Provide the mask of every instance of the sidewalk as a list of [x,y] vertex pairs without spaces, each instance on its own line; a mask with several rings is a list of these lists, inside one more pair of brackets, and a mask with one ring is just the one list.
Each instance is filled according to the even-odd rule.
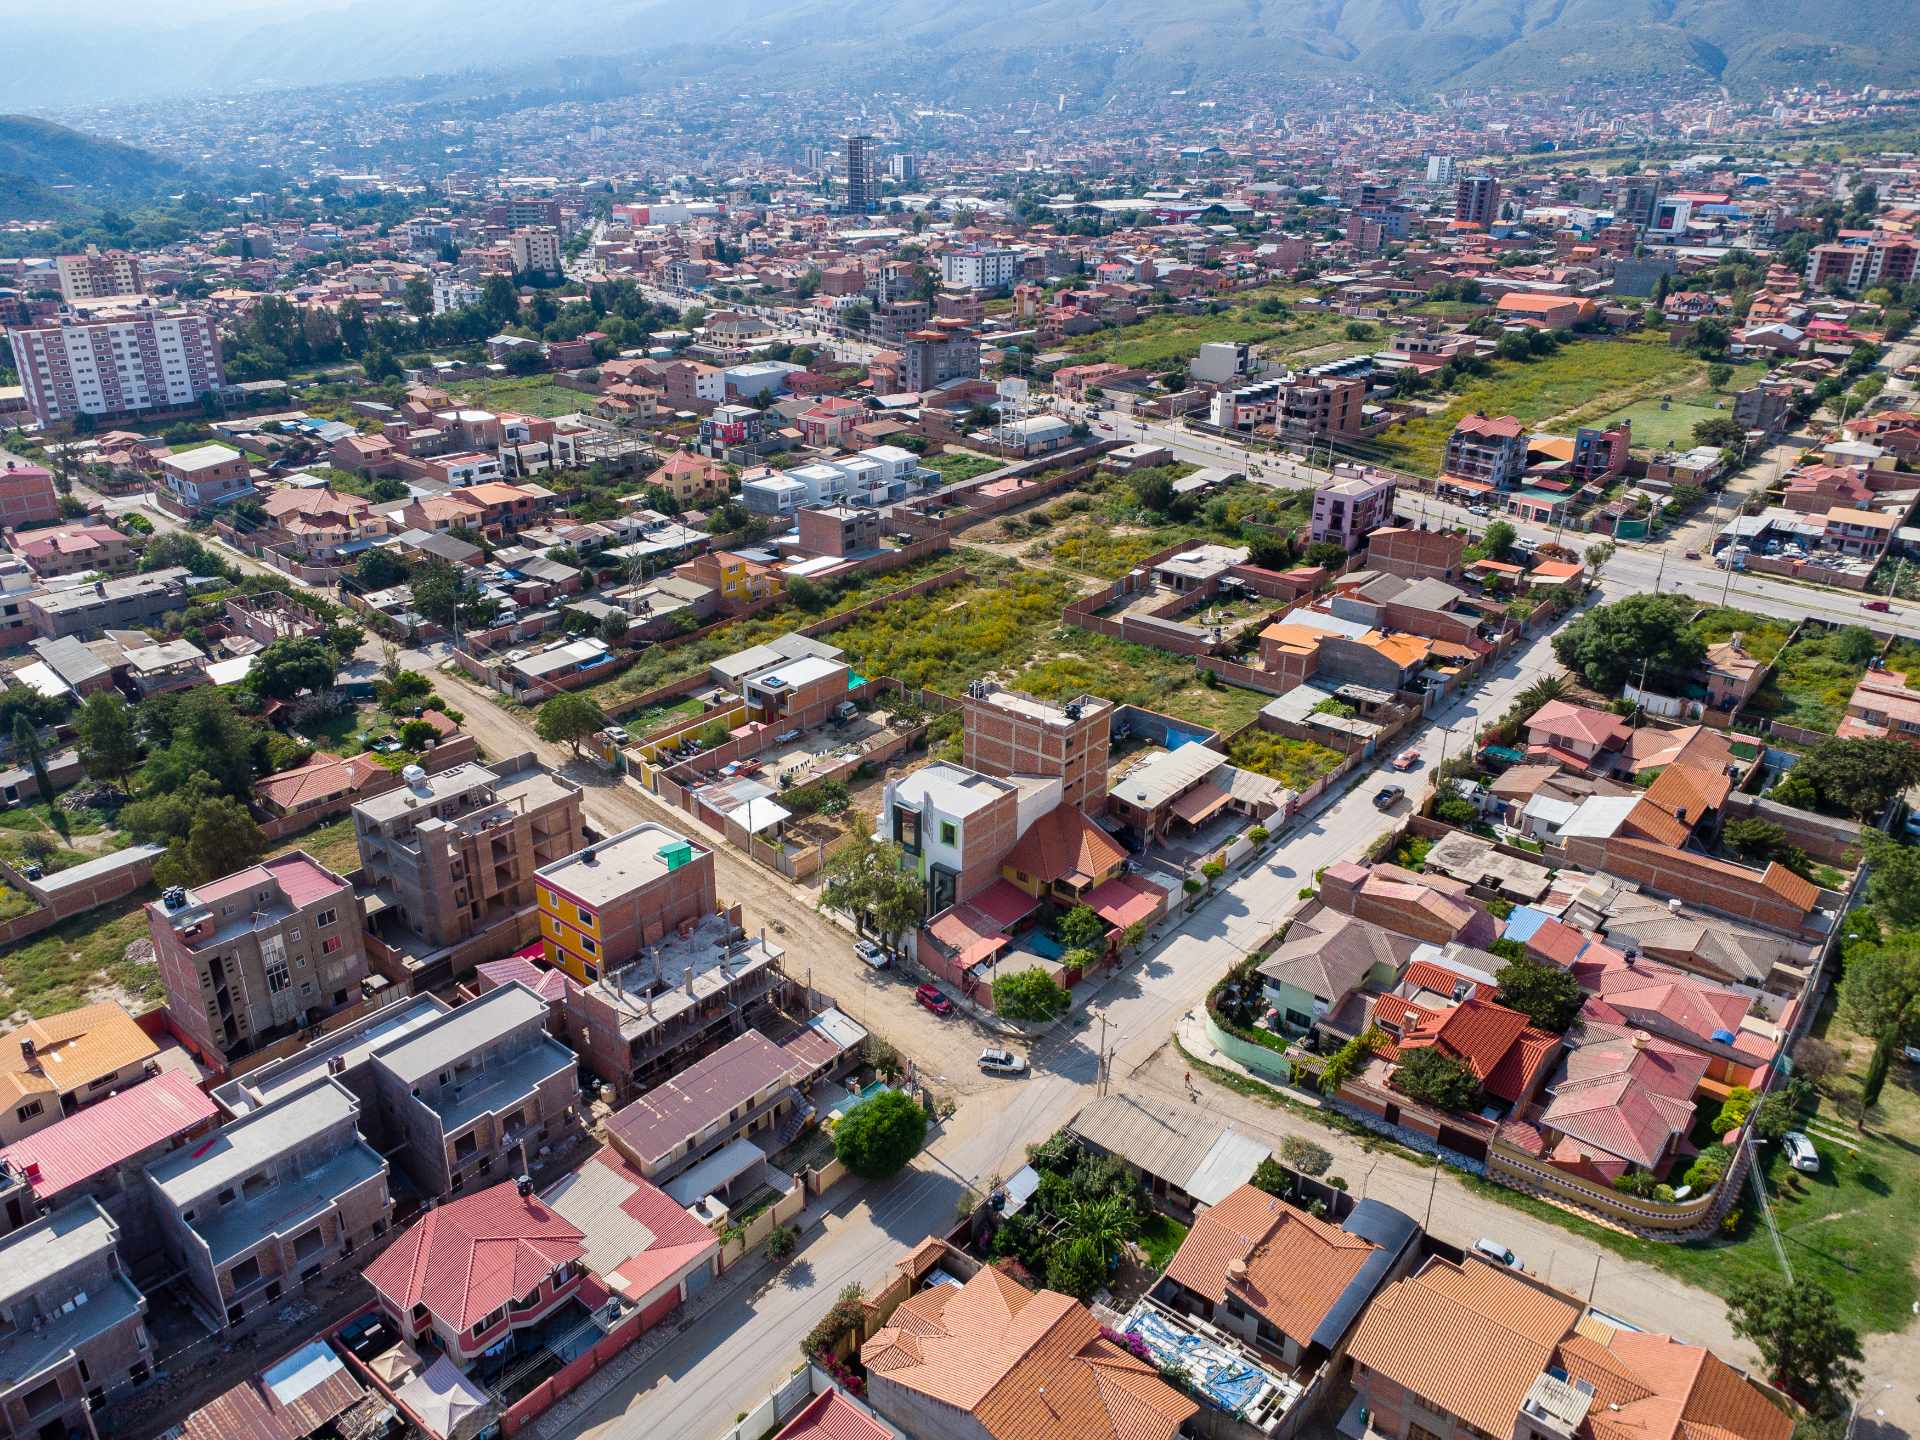
[[783,1267],[803,1257],[806,1240],[822,1228],[830,1211],[858,1185],[857,1180],[835,1199],[836,1186],[816,1198],[788,1223],[803,1239],[786,1261],[778,1264],[768,1259],[763,1247],[742,1257],[733,1268],[713,1283],[692,1304],[678,1308],[525,1427],[534,1440],[565,1440],[578,1432],[581,1417],[708,1310],[752,1285],[775,1279]]
[[1194,1057],[1220,1069],[1284,1095],[1288,1101],[1310,1109],[1324,1109],[1321,1097],[1291,1086],[1281,1086],[1273,1080],[1246,1067],[1217,1049],[1207,1033],[1204,1008],[1195,1008],[1182,1015],[1176,1027],[1175,1034],[1181,1046]]

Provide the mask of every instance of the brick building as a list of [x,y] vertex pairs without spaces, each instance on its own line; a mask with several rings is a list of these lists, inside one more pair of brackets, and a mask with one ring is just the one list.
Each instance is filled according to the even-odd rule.
[[0,528],[11,529],[18,526],[49,523],[60,518],[59,499],[51,473],[43,467],[8,457],[0,471]]
[[1112,703],[1089,695],[1057,705],[984,681],[970,685],[963,699],[963,764],[984,774],[1006,778],[1044,777],[1061,779],[1063,802],[1097,814],[1104,802],[1107,789]]
[[583,984],[591,984],[610,966],[630,964],[646,946],[719,911],[712,850],[662,825],[648,821],[545,864],[533,876],[541,937],[547,962]]
[[211,1055],[230,1060],[297,1031],[358,1000],[368,967],[360,907],[351,885],[299,850],[189,889],[175,888],[145,907],[171,1019],[180,1032]]

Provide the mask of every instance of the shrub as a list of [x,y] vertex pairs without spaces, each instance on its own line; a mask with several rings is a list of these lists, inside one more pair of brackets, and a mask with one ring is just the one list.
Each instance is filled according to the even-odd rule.
[[1404,1051],[1388,1083],[1410,1098],[1446,1111],[1465,1112],[1477,1108],[1481,1092],[1480,1085],[1472,1070],[1432,1046]]
[[1714,1144],[1701,1151],[1685,1173],[1683,1183],[1697,1191],[1704,1191],[1718,1184],[1723,1177],[1732,1157],[1724,1145]]
[[1742,1126],[1755,1106],[1757,1096],[1754,1091],[1744,1086],[1735,1086],[1719,1109],[1713,1123],[1715,1133],[1723,1135]]
[[1330,1168],[1333,1158],[1330,1152],[1323,1146],[1303,1136],[1289,1135],[1282,1140],[1280,1151],[1281,1158],[1293,1169],[1305,1175],[1318,1176],[1324,1173]]
[[884,1179],[904,1167],[921,1148],[927,1129],[927,1118],[923,1109],[899,1090],[886,1090],[853,1107],[841,1119],[835,1129],[836,1157],[856,1174],[869,1179]]
[[1260,1161],[1250,1180],[1254,1187],[1277,1198],[1285,1199],[1291,1196],[1294,1183],[1293,1177],[1289,1171],[1270,1157]]
[[996,977],[991,986],[996,1011],[1007,1019],[1019,1021],[1050,1021],[1065,1011],[1071,1004],[1070,993],[1042,969],[1027,969]]

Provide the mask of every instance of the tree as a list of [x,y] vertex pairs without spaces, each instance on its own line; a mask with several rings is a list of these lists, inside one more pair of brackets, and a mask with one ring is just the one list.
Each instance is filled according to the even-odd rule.
[[1343,545],[1331,540],[1323,540],[1310,543],[1304,553],[1303,559],[1307,565],[1332,569],[1336,569],[1345,564],[1349,553]]
[[36,784],[38,797],[45,803],[52,805],[55,792],[44,762],[36,729],[25,714],[15,716],[13,735],[16,757],[25,757],[31,768]]
[[1571,972],[1557,965],[1547,964],[1528,957],[1511,961],[1500,969],[1496,977],[1499,983],[1498,1003],[1525,1014],[1536,1027],[1556,1034],[1563,1034],[1578,1014],[1584,1001],[1584,992]]
[[1803,1038],[1794,1048],[1792,1054],[1795,1074],[1818,1086],[1831,1079],[1843,1070],[1845,1057],[1839,1047],[1821,1038],[1809,1035]]
[[1696,422],[1692,430],[1692,436],[1696,445],[1709,446],[1731,446],[1743,444],[1745,439],[1745,431],[1731,418],[1724,416],[1714,416]]
[[1292,1195],[1294,1184],[1294,1178],[1285,1167],[1270,1156],[1261,1160],[1250,1178],[1250,1183],[1256,1188],[1277,1198],[1286,1199]]
[[1403,1051],[1389,1081],[1393,1087],[1417,1101],[1445,1111],[1466,1112],[1478,1108],[1482,1089],[1471,1069],[1431,1045]]
[[386,589],[406,581],[408,573],[406,565],[389,551],[378,547],[367,550],[362,556],[355,570],[356,588],[361,591]]
[[1553,649],[1561,663],[1577,673],[1590,687],[1603,692],[1618,692],[1629,682],[1645,677],[1650,685],[1677,685],[1683,683],[1705,659],[1706,645],[1689,625],[1694,604],[1663,595],[1639,594],[1586,612],[1554,638]]
[[1716,363],[1708,366],[1707,375],[1710,387],[1716,390],[1723,390],[1734,374],[1733,367],[1725,363]]
[[923,1108],[902,1092],[888,1089],[854,1106],[843,1115],[835,1128],[836,1157],[854,1173],[866,1179],[883,1179],[896,1173],[910,1161],[923,1145],[928,1121]]
[[1481,539],[1481,545],[1488,557],[1495,560],[1504,560],[1511,551],[1518,535],[1514,526],[1508,522],[1496,520],[1488,526]]
[[116,692],[104,691],[88,696],[75,719],[76,747],[81,764],[90,777],[104,784],[121,787],[140,762],[141,750],[131,709]]
[[1737,1282],[1730,1290],[1727,1302],[1731,1327],[1736,1335],[1751,1342],[1769,1367],[1773,1383],[1812,1408],[1827,1411],[1840,1410],[1860,1382],[1861,1374],[1855,1363],[1863,1358],[1856,1331],[1841,1320],[1831,1292],[1816,1283],[1763,1276]]
[[901,939],[918,925],[924,911],[925,886],[897,844],[873,839],[868,825],[856,824],[854,839],[829,858],[823,872],[825,878],[818,904],[821,909],[836,911],[871,929],[889,949],[897,949]]
[[403,286],[402,299],[407,310],[417,318],[425,318],[433,313],[433,289],[424,277],[416,275],[408,278]]
[[1333,1161],[1331,1152],[1318,1143],[1299,1135],[1287,1135],[1281,1142],[1280,1155],[1287,1165],[1296,1171],[1309,1176],[1319,1176],[1329,1169]]
[[1057,937],[1064,949],[1083,949],[1104,950],[1107,930],[1106,922],[1089,906],[1083,904],[1075,906],[1059,919],[1057,926]]
[[1136,501],[1142,508],[1155,513],[1164,513],[1172,503],[1175,495],[1172,481],[1164,469],[1156,468],[1138,472],[1129,479],[1129,486]]
[[1752,860],[1765,860],[1773,857],[1787,847],[1788,842],[1784,828],[1775,823],[1755,818],[1745,818],[1727,822],[1722,829],[1722,842],[1744,858]]
[[607,718],[596,703],[584,696],[570,692],[564,692],[542,704],[536,719],[536,732],[543,741],[569,743],[576,758],[581,754],[581,741],[608,726]]
[[1781,803],[1846,815],[1863,822],[1878,816],[1897,795],[1920,781],[1920,748],[1889,738],[1834,738],[1821,741],[1803,754],[1776,788],[1773,797]]
[[152,537],[141,555],[140,569],[144,572],[181,566],[197,577],[220,577],[229,574],[227,563],[186,531],[168,531]]
[[222,795],[203,801],[197,806],[187,835],[173,839],[165,855],[155,862],[154,879],[160,885],[194,885],[248,867],[264,853],[267,839],[239,800]]
[[258,654],[247,678],[248,687],[262,697],[286,701],[294,698],[304,691],[325,692],[331,689],[337,672],[336,658],[320,639],[309,637],[283,637],[272,642]]
[[1075,1238],[1054,1245],[1048,1254],[1045,1277],[1047,1288],[1085,1301],[1091,1298],[1107,1280],[1111,1268],[1106,1258],[1093,1243],[1085,1239]]
[[1862,1116],[1877,1103],[1894,1055],[1920,1030],[1920,949],[1913,948],[1914,937],[1906,934],[1884,944],[1858,944],[1847,948],[1839,991],[1840,1009],[1854,1029],[1875,1042],[1860,1096]]
[[153,743],[141,772],[141,787],[146,794],[185,792],[202,785],[209,794],[247,796],[255,775],[254,753],[257,730],[253,724],[235,711],[225,691],[208,686],[148,700],[141,706],[140,721]]
[[1071,1002],[1070,993],[1042,969],[1026,969],[995,977],[991,986],[995,1009],[1004,1018],[1017,1021],[1050,1021],[1067,1009]]
[[1895,843],[1878,830],[1868,829],[1862,832],[1869,866],[1867,892],[1870,901],[1889,922],[1902,927],[1920,926],[1920,849]]
[[423,563],[414,570],[411,586],[414,607],[424,618],[444,628],[452,628],[457,620],[471,626],[486,623],[498,609],[497,602],[482,593],[460,569],[446,561],[435,559]]

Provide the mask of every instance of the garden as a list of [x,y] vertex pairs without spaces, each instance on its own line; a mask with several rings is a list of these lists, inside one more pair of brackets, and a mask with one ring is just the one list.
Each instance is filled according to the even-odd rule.
[[1006,460],[970,452],[943,451],[939,453],[926,455],[921,460],[921,464],[938,472],[941,485],[961,483],[992,472],[1005,466]]
[[1772,674],[1748,703],[1747,712],[1807,730],[1831,732],[1837,727],[1853,691],[1880,645],[1864,625],[1825,629],[1813,622],[1803,622],[1799,635],[1775,653]]
[[1287,738],[1261,730],[1255,730],[1234,738],[1228,749],[1228,758],[1236,766],[1274,779],[1297,791],[1303,791],[1338,767],[1344,758],[1339,752],[1312,741]]
[[[1146,1290],[1176,1252],[1189,1227],[1145,1208],[1134,1176],[1122,1160],[1088,1151],[1075,1136],[1063,1131],[1028,1149],[1028,1160],[1039,1176],[1038,1187],[1023,1209],[997,1224],[987,1248],[992,1259],[1015,1259],[1037,1283],[1086,1302],[1102,1288]],[[1129,1285],[1120,1283],[1125,1263],[1133,1262]]]

